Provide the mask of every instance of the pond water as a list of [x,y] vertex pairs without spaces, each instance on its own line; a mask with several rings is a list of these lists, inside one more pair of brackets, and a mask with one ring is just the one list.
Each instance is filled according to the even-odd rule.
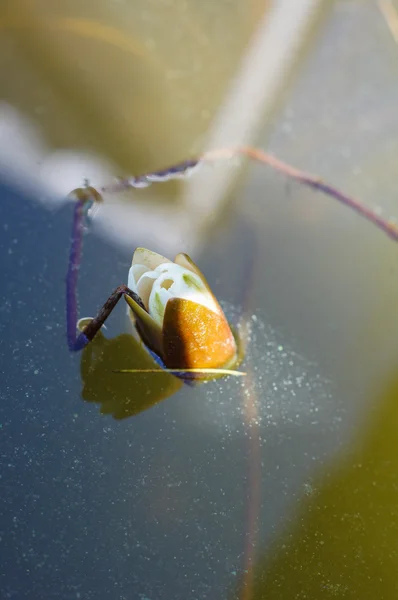
[[[0,191],[1,296],[0,475],[1,599],[191,599],[394,598],[398,591],[396,579],[398,382],[397,245],[348,209],[261,166],[245,166],[246,173],[212,209],[191,199],[206,190],[219,171],[209,167],[185,180],[109,197],[85,234],[79,285],[80,316],[93,316],[114,288],[126,281],[134,247],[142,245],[168,255],[188,251],[206,275],[232,324],[243,318],[250,331],[242,379],[231,377],[190,388],[169,375],[120,375],[113,370],[147,364],[134,346],[124,304],[113,312],[102,337],[80,355],[67,350],[65,327],[65,282],[74,205],[58,199],[84,180],[109,181],[117,173],[160,168],[202,149],[206,135],[237,62],[260,20],[264,4],[252,1],[246,14],[237,2],[221,3],[213,15],[212,3],[151,3],[145,10],[120,1],[82,9],[78,2],[53,14],[43,0],[22,25],[10,3],[3,16],[1,155],[3,179]],[[376,3],[354,1],[334,3],[307,36],[310,49],[297,63],[294,74],[259,136],[262,147],[305,170],[314,172],[388,215],[398,215],[395,178],[397,145],[398,48]],[[46,43],[57,50],[50,59],[35,39],[40,15],[46,15]],[[136,15],[142,20],[122,36],[123,21]],[[129,42],[135,48],[128,79],[124,78]],[[221,44],[222,18],[229,11],[229,31]],[[67,42],[81,27],[84,32],[69,51]],[[160,57],[167,66],[168,78],[158,72]],[[220,166],[230,174],[239,170],[237,164]],[[186,40],[186,57],[174,47]],[[235,49],[229,60],[219,47]],[[74,94],[69,87],[80,82],[85,85]],[[157,9],[169,28],[166,36]]]

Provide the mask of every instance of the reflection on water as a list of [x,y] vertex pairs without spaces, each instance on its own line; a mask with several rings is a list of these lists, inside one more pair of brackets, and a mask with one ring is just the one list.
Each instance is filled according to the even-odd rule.
[[84,400],[100,404],[102,414],[109,414],[118,419],[134,416],[175,393],[183,384],[175,377],[166,373],[153,375],[145,374],[123,374],[114,372],[123,369],[152,369],[156,367],[153,360],[143,346],[132,335],[124,334],[108,341],[100,331],[93,341],[84,349],[81,362],[82,396]]
[[[109,414],[118,419],[133,416],[168,398],[181,389],[183,396],[190,399],[184,411],[187,418],[208,427],[235,430],[243,430],[245,426],[247,401],[252,402],[256,409],[252,416],[257,426],[265,420],[267,425],[277,427],[282,422],[293,422],[298,418],[306,419],[309,425],[316,427],[320,420],[329,420],[331,427],[334,419],[330,403],[331,383],[319,374],[319,366],[308,362],[305,358],[278,340],[279,335],[256,315],[252,315],[244,328],[248,335],[245,341],[245,358],[241,366],[249,375],[248,379],[223,379],[186,389],[177,378],[165,373],[154,376],[142,373],[120,374],[117,370],[154,368],[154,362],[140,342],[132,335],[124,334],[108,339],[101,331],[83,351],[81,361],[82,399],[100,404],[102,414]],[[241,309],[222,303],[229,322],[238,325],[242,318]],[[341,421],[337,417],[336,426]]]

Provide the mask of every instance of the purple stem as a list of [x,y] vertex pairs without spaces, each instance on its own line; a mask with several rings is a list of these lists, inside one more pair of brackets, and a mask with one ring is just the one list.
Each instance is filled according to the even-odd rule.
[[78,336],[76,326],[78,318],[78,308],[77,287],[82,251],[83,225],[86,212],[86,201],[78,200],[75,204],[72,231],[72,239],[70,251],[68,269],[66,279],[66,310],[67,332],[67,338],[68,346],[70,351],[78,351],[82,349],[90,342],[82,332]]
[[139,188],[146,187],[156,182],[163,182],[172,179],[185,177],[204,163],[212,163],[218,160],[228,159],[234,156],[245,156],[264,165],[268,166],[299,182],[304,185],[328,195],[357,213],[382,231],[393,240],[398,241],[398,226],[393,222],[379,215],[377,210],[368,207],[354,198],[348,196],[333,186],[322,181],[318,178],[293,167],[266,153],[260,149],[248,146],[230,148],[222,148],[207,152],[195,159],[190,159],[168,168],[144,174],[140,176],[123,178],[111,185],[101,188],[101,192],[117,192],[129,188]]

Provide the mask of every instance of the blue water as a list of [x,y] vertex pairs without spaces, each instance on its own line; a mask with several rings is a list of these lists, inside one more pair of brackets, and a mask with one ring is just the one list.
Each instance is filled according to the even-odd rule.
[[[55,213],[3,186],[1,193],[1,368],[1,492],[0,531],[2,551],[0,589],[2,598],[35,598],[156,599],[214,598],[239,596],[239,585],[247,565],[247,539],[255,535],[259,549],[269,542],[316,456],[319,460],[339,437],[338,410],[330,400],[330,384],[320,376],[317,367],[284,345],[284,340],[255,316],[246,366],[252,371],[249,384],[232,378],[192,388],[185,386],[164,401],[121,421],[99,411],[112,412],[131,397],[142,407],[151,396],[145,381],[103,378],[104,365],[95,362],[91,380],[79,354],[68,353],[65,330],[65,279],[73,209],[70,204]],[[80,284],[80,315],[92,316],[113,288],[124,282],[132,254],[118,252],[90,232],[85,238]],[[123,302],[109,320],[106,335],[111,338],[129,330]],[[248,233],[247,224],[228,222],[228,228],[239,247]],[[245,405],[247,400],[257,402],[257,418],[249,424]],[[245,278],[243,254],[235,260],[241,282]],[[261,487],[261,497],[252,494],[256,481]],[[234,279],[227,278],[231,287],[240,290]],[[123,336],[120,348],[131,338]],[[255,515],[250,525],[248,514]],[[233,294],[225,288],[228,299]]]
[[[3,187],[1,194],[1,280],[2,284],[1,323],[1,496],[0,529],[2,552],[0,588],[2,598],[183,598],[194,587],[196,597],[208,597],[209,590],[219,589],[234,577],[230,572],[238,567],[243,545],[244,528],[238,525],[244,518],[243,498],[237,501],[234,491],[238,481],[223,477],[229,450],[234,452],[234,471],[244,473],[247,452],[244,440],[204,430],[179,418],[179,403],[163,404],[137,418],[120,421],[99,415],[97,406],[82,402],[78,356],[69,354],[66,347],[64,316],[64,285],[72,212],[70,205],[55,214]],[[85,242],[81,303],[90,315],[106,296],[106,287],[113,290],[127,271],[128,261],[89,234]],[[221,444],[226,444],[223,461],[216,460]],[[123,322],[124,311],[119,312],[119,321]]]

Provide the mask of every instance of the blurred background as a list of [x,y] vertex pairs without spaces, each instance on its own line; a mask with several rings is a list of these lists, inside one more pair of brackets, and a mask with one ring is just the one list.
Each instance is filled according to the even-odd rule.
[[87,178],[95,186],[112,182],[114,177],[163,168],[212,148],[251,143],[307,172],[314,173],[394,220],[398,215],[395,169],[398,146],[398,3],[392,0],[201,0],[120,0],[96,1],[2,0],[0,7],[0,55],[1,291],[1,493],[0,529],[3,558],[0,582],[0,598],[186,599],[397,598],[397,564],[398,292],[397,245],[343,206],[261,166],[233,160],[205,167],[187,179],[107,196],[86,235],[80,286],[81,315],[93,315],[115,287],[125,281],[133,252],[140,245],[170,256],[187,251],[203,270],[231,320],[246,319],[251,328],[243,383],[227,380],[189,389],[179,387],[172,377],[162,381],[117,379],[111,369],[138,360],[127,333],[129,327],[123,306],[110,318],[106,337],[82,357],[68,355],[64,331],[64,291],[73,207],[63,198]]

